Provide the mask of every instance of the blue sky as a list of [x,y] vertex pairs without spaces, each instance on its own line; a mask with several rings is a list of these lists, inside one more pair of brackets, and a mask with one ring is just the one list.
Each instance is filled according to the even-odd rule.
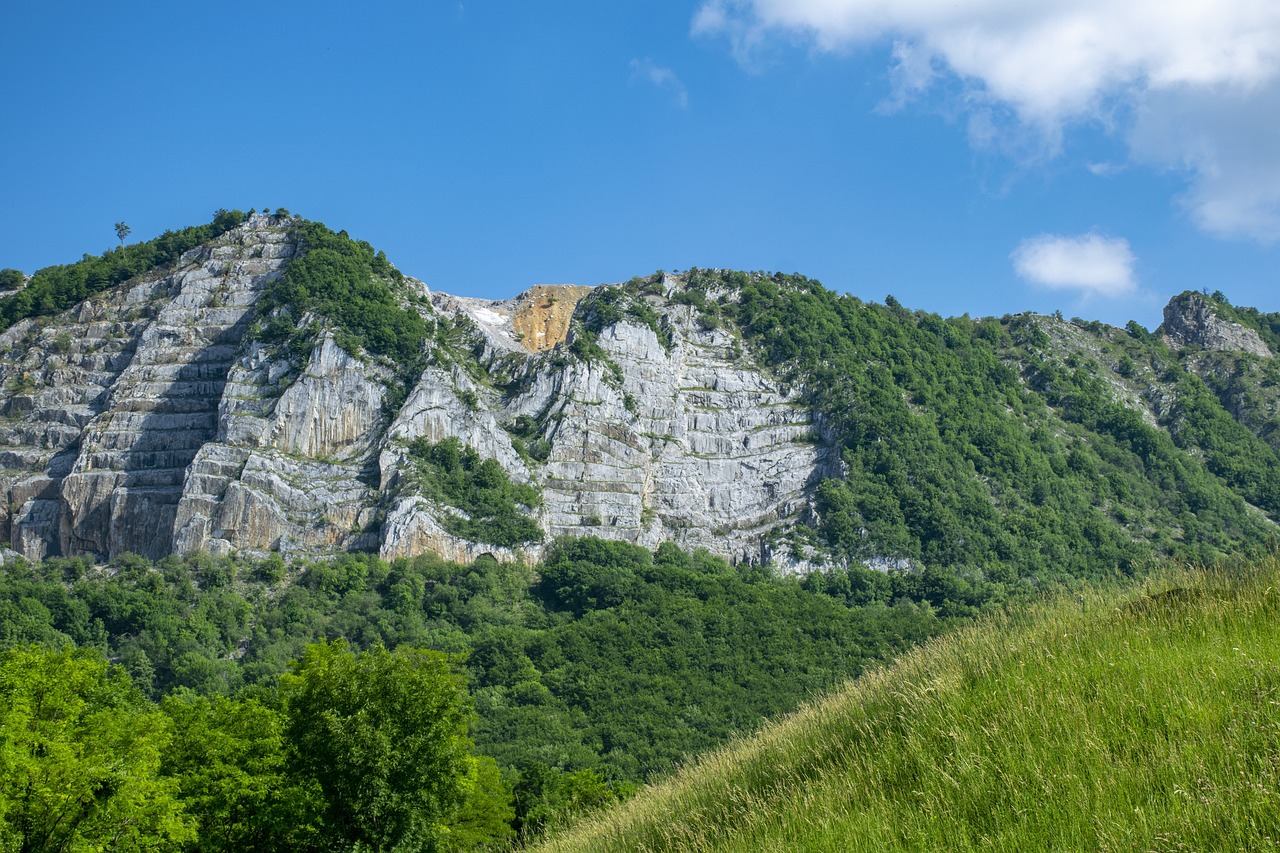
[[218,207],[284,207],[373,243],[404,271],[447,293],[504,299],[534,283],[594,284],[691,266],[798,271],[871,301],[891,293],[911,308],[978,315],[1033,310],[1155,326],[1167,297],[1188,288],[1224,291],[1234,302],[1280,311],[1280,121],[1280,4],[1250,0],[1042,0],[747,0],[483,2],[84,3],[5,3],[0,23],[0,266],[31,271],[112,246],[114,221],[127,220],[136,240],[207,220]]

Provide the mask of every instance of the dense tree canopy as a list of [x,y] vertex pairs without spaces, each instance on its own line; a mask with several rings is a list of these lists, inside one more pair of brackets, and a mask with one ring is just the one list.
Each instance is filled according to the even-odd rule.
[[282,681],[292,761],[299,774],[316,780],[323,795],[325,824],[329,834],[343,839],[354,848],[375,851],[430,850],[443,840],[445,825],[465,800],[462,783],[469,770],[467,728],[470,710],[464,686],[449,659],[441,653],[403,647],[393,652],[379,645],[353,655],[344,641],[311,645]]
[[166,717],[139,695],[121,668],[109,666],[96,649],[49,651],[33,647],[17,647],[0,654],[0,849],[28,851],[136,851],[170,848],[195,837],[193,824],[184,813],[175,781],[159,774],[162,756],[170,744],[172,728]]
[[[531,834],[563,812],[593,808],[626,796],[635,784],[857,673],[1017,590],[938,569],[921,578],[855,568],[800,580],[665,545],[655,553],[624,543],[587,539],[560,542],[535,571],[486,559],[464,566],[428,556],[388,563],[363,553],[285,566],[277,556],[261,560],[191,556],[152,563],[125,556],[104,567],[61,557],[37,565],[9,564],[0,575],[1,644],[11,647],[98,646],[160,703],[172,735],[161,769],[200,831],[187,847],[204,851],[280,847],[304,850],[320,847],[366,821],[350,808],[379,816],[368,824],[383,833],[362,843],[390,845],[392,836],[434,838],[447,849],[468,849],[515,831]],[[422,759],[457,774],[419,799],[404,793],[418,782],[394,776],[386,751],[413,748],[412,737],[394,728],[402,723],[426,731],[452,732],[454,748]],[[449,724],[433,730],[407,710],[415,683],[426,689]],[[391,816],[399,809],[435,816],[407,823]],[[439,653],[465,657],[458,675]],[[367,727],[388,725],[385,736],[366,737]],[[454,729],[473,701],[477,715]],[[467,755],[466,736],[487,759]],[[463,683],[472,698],[448,692]],[[358,776],[362,793],[349,798]]]

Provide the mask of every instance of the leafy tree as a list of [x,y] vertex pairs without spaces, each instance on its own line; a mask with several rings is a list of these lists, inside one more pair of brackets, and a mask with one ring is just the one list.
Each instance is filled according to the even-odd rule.
[[204,853],[223,851],[302,849],[319,845],[320,792],[314,780],[293,778],[288,771],[284,713],[253,698],[236,701],[224,697],[204,698],[184,690],[164,698],[161,708],[173,723],[174,741],[165,756],[164,772],[179,782],[179,793],[188,811],[198,822],[198,834],[190,849]]
[[450,659],[442,653],[403,647],[391,652],[379,644],[358,655],[343,641],[310,645],[281,682],[288,719],[287,732],[294,772],[317,781],[323,798],[325,834],[353,848],[381,851],[407,851],[435,849],[445,835],[444,827],[465,800],[464,780],[469,772],[467,726],[471,710],[461,677]]
[[132,229],[123,221],[115,223],[114,228],[122,247],[123,247],[125,238],[130,234]]
[[482,756],[469,759],[466,773],[462,780],[463,798],[462,806],[450,822],[444,837],[443,848],[448,851],[466,851],[480,849],[490,849],[494,846],[504,847],[516,835],[512,826],[515,816],[511,791],[502,778],[498,765],[492,758]]
[[175,782],[160,775],[161,757],[170,743],[171,728],[165,716],[143,700],[121,668],[109,666],[95,649],[51,651],[25,646],[0,655],[0,819],[0,849],[27,851],[107,850],[135,851],[171,848],[193,837],[193,829],[178,800]]

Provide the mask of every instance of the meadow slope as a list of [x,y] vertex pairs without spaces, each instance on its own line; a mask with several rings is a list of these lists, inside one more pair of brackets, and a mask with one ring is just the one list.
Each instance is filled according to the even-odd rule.
[[1165,573],[1135,588],[1067,595],[1014,614],[998,615],[939,639],[753,735],[712,753],[621,807],[561,831],[538,849],[549,851],[1000,850],[1266,850],[1280,847],[1280,558],[1274,555],[1253,564]]

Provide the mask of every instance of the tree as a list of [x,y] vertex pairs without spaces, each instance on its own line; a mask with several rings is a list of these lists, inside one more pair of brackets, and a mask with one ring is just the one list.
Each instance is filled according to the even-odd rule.
[[442,653],[404,647],[392,652],[379,645],[357,655],[342,641],[310,645],[280,682],[288,718],[286,731],[294,772],[317,781],[324,801],[324,834],[352,846],[375,851],[414,851],[435,849],[446,834],[445,826],[465,800],[464,781],[471,769],[467,731],[471,708],[462,680],[452,660]]
[[288,774],[283,713],[252,698],[237,701],[224,697],[204,698],[182,689],[163,699],[162,708],[174,726],[174,741],[165,758],[164,771],[177,779],[187,811],[198,821],[197,840],[191,849],[200,852],[253,850],[302,850],[322,846],[316,827],[321,802],[315,780],[296,780]]
[[31,646],[12,649],[0,656],[0,832],[0,849],[30,851],[98,850],[133,851],[174,848],[194,835],[176,795],[176,783],[159,775],[161,756],[169,745],[171,729],[166,718],[140,696],[121,667],[110,667],[96,649],[51,651]]
[[501,777],[498,766],[492,758],[482,756],[469,760],[467,773],[463,780],[464,802],[449,825],[443,846],[449,852],[493,848],[506,849],[515,835],[511,826],[515,813],[511,800],[511,792]]
[[115,223],[115,230],[118,238],[122,246],[123,246],[125,238],[130,234],[132,229],[123,221]]

